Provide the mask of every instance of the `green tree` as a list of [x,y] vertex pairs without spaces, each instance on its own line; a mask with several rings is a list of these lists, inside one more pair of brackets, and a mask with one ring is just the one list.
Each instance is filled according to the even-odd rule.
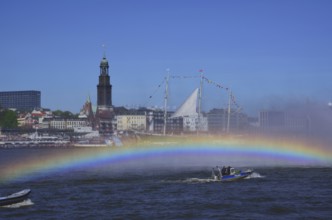
[[60,118],[69,119],[77,118],[78,117],[77,113],[76,115],[69,111],[65,111],[57,110],[55,111],[53,111],[53,115]]
[[5,128],[16,128],[18,126],[17,117],[16,113],[13,111],[9,110],[5,110],[0,112],[0,127]]

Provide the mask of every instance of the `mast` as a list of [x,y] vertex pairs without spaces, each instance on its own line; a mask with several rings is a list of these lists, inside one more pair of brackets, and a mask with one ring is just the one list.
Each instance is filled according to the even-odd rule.
[[230,125],[230,120],[231,106],[231,99],[232,93],[230,89],[229,90],[229,98],[228,107],[228,111],[227,118],[228,116],[227,121],[227,131],[226,129],[227,133],[229,133]]
[[166,83],[165,88],[164,104],[164,121],[163,134],[164,136],[166,135],[166,131],[167,115],[167,110],[168,94],[168,89],[169,73],[169,69],[167,69],[167,76],[165,78]]
[[198,106],[198,120],[197,133],[198,135],[198,133],[201,129],[201,105],[202,95],[203,79],[203,70],[201,70],[203,69],[199,70],[200,74],[200,86],[199,91]]

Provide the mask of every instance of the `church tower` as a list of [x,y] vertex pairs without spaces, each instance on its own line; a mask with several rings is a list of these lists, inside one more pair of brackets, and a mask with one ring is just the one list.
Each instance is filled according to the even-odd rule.
[[111,134],[113,130],[112,125],[112,120],[114,116],[114,114],[112,104],[112,85],[110,84],[109,65],[105,55],[104,55],[100,63],[100,67],[99,82],[97,86],[97,102],[96,123],[96,127],[99,131],[100,134],[107,135]]
[[101,61],[100,66],[99,84],[97,86],[97,106],[104,106],[111,107],[112,105],[112,86],[110,83],[109,69],[109,65],[105,55],[104,56]]

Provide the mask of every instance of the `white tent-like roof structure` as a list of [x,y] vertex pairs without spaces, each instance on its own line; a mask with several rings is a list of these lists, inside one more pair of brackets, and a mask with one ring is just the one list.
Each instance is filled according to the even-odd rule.
[[196,116],[198,115],[197,110],[197,103],[198,93],[199,89],[197,87],[193,92],[185,101],[176,111],[171,117],[172,118],[182,117],[189,116]]

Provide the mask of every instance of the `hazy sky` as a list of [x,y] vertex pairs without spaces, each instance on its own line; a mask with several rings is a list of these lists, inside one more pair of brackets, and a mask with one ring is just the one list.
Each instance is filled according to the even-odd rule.
[[[165,76],[168,67],[172,75],[199,75],[199,69],[203,69],[206,77],[216,82],[231,88],[238,103],[247,113],[256,114],[258,109],[279,107],[283,102],[313,100],[319,103],[327,103],[332,100],[332,1],[328,0],[228,0],[136,0],[39,0],[23,1],[13,0],[0,0],[0,91],[25,90],[40,90],[42,94],[42,106],[54,110],[58,109],[78,112],[89,94],[95,105],[100,61],[103,54],[102,44],[106,45],[106,55],[110,65],[111,84],[113,85],[113,106],[163,105],[163,88],[157,89]],[[199,79],[175,79],[170,81],[170,108],[178,106],[199,84]],[[203,96],[203,108],[224,107],[227,103],[227,92],[210,84],[204,83]]]

